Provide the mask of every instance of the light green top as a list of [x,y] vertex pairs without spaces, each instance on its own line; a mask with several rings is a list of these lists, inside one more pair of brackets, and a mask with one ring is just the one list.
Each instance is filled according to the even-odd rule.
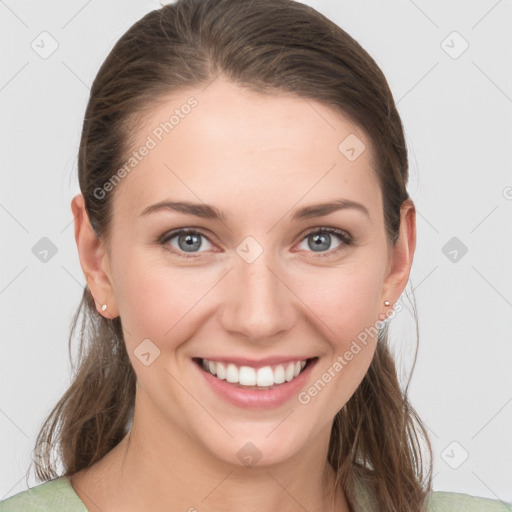
[[[0,502],[0,512],[39,512],[43,511],[60,512],[88,512],[86,507],[72,487],[69,477],[61,476],[21,492]],[[497,500],[487,499],[459,493],[436,491],[430,495],[427,512],[512,512],[512,504],[507,504]],[[378,508],[370,502],[367,494],[360,487],[358,494],[356,512],[378,512]]]

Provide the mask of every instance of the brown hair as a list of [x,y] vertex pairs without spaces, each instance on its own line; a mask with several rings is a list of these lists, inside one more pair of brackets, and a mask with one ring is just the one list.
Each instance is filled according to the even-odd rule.
[[[84,120],[78,159],[79,182],[91,224],[98,236],[108,243],[112,211],[113,192],[103,197],[96,193],[124,163],[134,141],[132,128],[165,96],[174,91],[207,84],[220,74],[236,84],[262,93],[286,92],[319,101],[345,115],[365,131],[375,150],[375,168],[382,191],[387,239],[390,246],[395,244],[399,235],[401,206],[407,198],[408,160],[402,124],[385,77],[371,56],[344,30],[309,6],[290,0],[179,0],[174,3],[148,13],[128,30],[115,45],[98,72],[92,86]],[[425,428],[407,398],[408,383],[404,391],[400,388],[395,364],[388,345],[388,333],[386,324],[381,328],[375,354],[366,375],[354,394],[337,414],[333,422],[328,458],[352,506],[357,481],[363,481],[383,511],[419,512],[432,488],[431,445]],[[92,295],[87,285],[71,325],[69,348],[81,314],[80,342],[72,384],[46,419],[35,443],[39,451],[36,475],[40,481],[58,476],[56,464],[50,460],[53,448],[57,449],[65,474],[69,476],[101,459],[125,436],[134,406],[136,376],[126,352],[120,318],[108,319],[97,313]],[[422,438],[429,455],[426,474],[422,454]]]

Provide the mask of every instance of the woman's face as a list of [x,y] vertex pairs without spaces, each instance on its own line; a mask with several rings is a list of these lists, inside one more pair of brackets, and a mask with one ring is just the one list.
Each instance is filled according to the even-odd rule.
[[[111,285],[107,312],[120,314],[128,352],[138,380],[134,423],[162,436],[178,432],[193,440],[203,453],[232,464],[271,464],[321,445],[325,450],[333,420],[363,379],[375,351],[377,320],[387,310],[382,301],[396,302],[406,281],[410,264],[401,245],[402,281],[391,274],[394,254],[386,244],[381,191],[371,163],[370,141],[360,129],[324,105],[292,95],[260,95],[218,78],[205,89],[190,89],[166,99],[137,130],[137,157],[115,188],[111,237],[106,269]],[[285,382],[270,390],[249,390],[207,374],[196,359],[236,363],[227,374],[257,377],[259,367],[284,363]],[[296,379],[286,380],[287,363],[315,358]],[[151,208],[166,202],[195,204],[191,206]],[[269,373],[268,368],[259,374],[283,380],[281,371]],[[325,205],[350,201],[358,205],[339,208]],[[103,298],[100,291],[94,296],[100,305]],[[177,232],[184,229],[194,232],[188,235]],[[233,372],[241,366],[252,368]]]

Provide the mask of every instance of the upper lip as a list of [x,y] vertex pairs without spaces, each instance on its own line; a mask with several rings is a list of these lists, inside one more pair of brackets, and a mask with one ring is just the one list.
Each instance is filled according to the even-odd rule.
[[[275,356],[257,360],[239,357],[241,358],[238,358],[218,356],[203,357],[209,361],[227,363],[227,364],[231,363],[237,366],[248,366],[257,369],[266,366],[270,366],[285,363],[299,361],[304,361],[317,357],[315,356],[299,356],[288,355],[284,356]],[[197,359],[204,359],[202,358],[194,358]]]

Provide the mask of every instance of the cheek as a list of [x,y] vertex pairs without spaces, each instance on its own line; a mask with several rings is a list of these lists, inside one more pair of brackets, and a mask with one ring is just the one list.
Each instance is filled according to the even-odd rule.
[[[125,333],[127,347],[133,351],[144,339],[150,339],[162,350],[170,350],[189,339],[201,328],[201,322],[214,313],[216,308],[227,305],[221,301],[223,296],[233,296],[223,287],[227,284],[221,279],[226,270],[213,266],[180,267],[162,264],[162,256],[151,258],[145,251],[132,252],[118,260],[116,268],[116,296]],[[325,267],[303,264],[282,270],[280,278],[290,286],[290,295],[282,294],[283,300],[290,300],[284,306],[293,308],[293,314],[298,324],[309,323],[322,333],[337,353],[343,350],[367,328],[376,325],[380,308],[378,301],[382,280],[381,269],[376,259],[359,257],[337,267]]]
[[193,327],[190,323],[201,309],[202,299],[216,281],[213,277],[197,268],[163,266],[161,261],[155,262],[142,253],[125,260],[117,269],[120,279],[116,280],[116,296],[125,333],[127,346],[133,349],[147,337],[162,349],[170,349],[175,339],[177,344],[193,334]]
[[326,356],[317,369],[317,378],[299,394],[298,401],[312,417],[321,420],[326,417],[331,420],[353,395],[366,374],[375,352],[378,330],[379,295],[381,282],[378,267],[371,272],[368,267],[350,269],[346,268],[331,269],[315,279],[302,280],[300,288],[301,297],[311,311],[310,318],[329,345]]
[[348,343],[366,329],[377,324],[380,307],[379,301],[382,281],[379,265],[372,265],[348,265],[337,268],[322,269],[309,274],[303,274],[299,279],[295,279],[295,286],[294,290],[306,305],[325,327],[322,331],[326,337],[342,347]]
[[[307,266],[281,271],[280,278],[291,287],[290,294],[279,295],[292,309],[296,324],[287,335],[293,336],[303,327],[306,337],[316,338],[324,356],[323,364],[318,366],[316,372],[318,379],[298,397],[300,410],[319,423],[333,417],[352,395],[363,378],[372,359],[376,341],[368,332],[378,317],[378,294],[381,283],[380,267],[375,263],[360,262],[335,268]],[[220,306],[227,306],[222,297],[232,297],[222,277],[226,270],[217,268],[179,267],[165,266],[141,255],[133,255],[117,268],[120,279],[116,280],[116,294],[123,323],[128,353],[139,381],[156,395],[162,394],[162,404],[167,404],[173,387],[166,374],[154,370],[163,367],[175,369],[180,345],[189,346],[187,342],[194,339],[201,329],[208,329],[206,322],[213,317]],[[143,366],[137,356],[141,342],[150,339],[158,347],[161,356],[150,367]],[[177,401],[181,393],[178,388],[175,397]]]

